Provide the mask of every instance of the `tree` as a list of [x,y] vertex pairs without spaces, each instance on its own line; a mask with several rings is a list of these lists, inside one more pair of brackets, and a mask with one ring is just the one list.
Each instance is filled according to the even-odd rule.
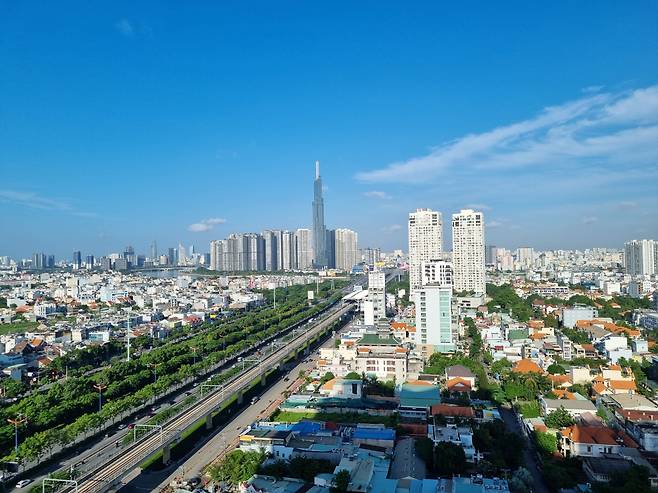
[[437,475],[442,476],[451,476],[454,474],[461,474],[465,472],[467,463],[465,453],[462,447],[456,444],[449,442],[439,442],[434,449],[434,470]]
[[560,365],[556,363],[552,363],[547,369],[548,373],[552,374],[553,375],[562,375],[566,374],[566,370]]
[[333,486],[330,488],[331,493],[343,493],[347,491],[349,486],[350,479],[350,474],[348,470],[342,469],[335,474],[332,482]]
[[353,371],[345,375],[345,379],[356,380],[361,380],[362,378],[362,376],[357,373]]
[[520,466],[513,474],[509,482],[509,486],[512,493],[528,493],[532,491],[532,487],[534,482],[532,475],[526,468]]
[[552,433],[539,432],[535,432],[534,437],[538,447],[540,451],[544,452],[546,454],[550,455],[554,454],[557,450],[557,438],[556,434]]
[[326,372],[324,376],[321,379],[321,383],[323,383],[323,384],[335,378],[334,374],[331,372]]
[[229,453],[218,463],[210,467],[208,472],[213,481],[228,483],[232,485],[237,485],[241,482],[247,480],[256,474],[265,458],[265,454],[261,452],[245,452],[239,449],[236,449]]
[[564,406],[550,412],[546,417],[544,421],[549,428],[558,429],[573,425],[574,421],[572,417],[569,412],[564,409]]

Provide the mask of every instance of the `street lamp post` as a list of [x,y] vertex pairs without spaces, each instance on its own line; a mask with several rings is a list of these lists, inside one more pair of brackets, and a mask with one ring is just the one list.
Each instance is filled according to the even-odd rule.
[[150,363],[148,366],[153,368],[154,370],[154,383],[157,383],[157,367],[161,364],[159,363]]
[[193,352],[193,363],[195,366],[196,362],[196,356],[197,350],[200,348],[196,347],[192,347],[190,348]]
[[18,413],[17,418],[15,419],[6,419],[9,423],[14,425],[15,429],[15,450],[16,456],[18,453],[18,427],[23,424],[27,422],[27,417],[21,413]]
[[100,414],[102,407],[102,391],[107,388],[107,385],[104,385],[99,383],[92,386],[98,391],[98,398],[99,396],[98,405],[98,411]]

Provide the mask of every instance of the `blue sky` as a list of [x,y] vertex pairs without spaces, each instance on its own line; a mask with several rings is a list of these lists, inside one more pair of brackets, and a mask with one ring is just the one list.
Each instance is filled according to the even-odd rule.
[[658,3],[650,1],[512,2],[120,2],[24,2],[0,2],[0,253],[22,258],[37,250],[69,258],[74,248],[97,255],[121,250],[127,243],[144,252],[154,238],[162,249],[182,241],[207,252],[209,241],[232,232],[310,226],[314,160],[321,160],[328,226],[356,228],[362,245],[405,249],[407,212],[425,206],[442,211],[447,225],[451,213],[471,205],[486,212],[488,242],[503,246],[529,245],[539,248],[619,247],[626,239],[658,236]]

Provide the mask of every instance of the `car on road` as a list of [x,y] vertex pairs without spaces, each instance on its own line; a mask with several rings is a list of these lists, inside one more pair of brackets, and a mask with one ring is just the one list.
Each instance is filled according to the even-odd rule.
[[17,482],[16,485],[17,488],[23,488],[29,484],[33,482],[32,481],[31,479],[25,479]]
[[128,425],[128,429],[133,429],[135,428],[135,424],[133,423],[132,423]]
[[284,380],[286,382],[287,382],[291,379],[289,377],[285,377]]
[[117,428],[119,429],[117,430],[122,430],[126,428],[126,425],[124,424],[119,424]]
[[256,396],[251,399],[251,403],[252,405],[256,403],[257,401],[258,403],[259,398],[260,397]]

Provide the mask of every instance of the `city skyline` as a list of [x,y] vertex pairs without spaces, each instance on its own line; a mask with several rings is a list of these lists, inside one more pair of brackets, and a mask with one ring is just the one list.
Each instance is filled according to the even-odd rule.
[[[23,258],[44,250],[66,259],[76,250],[98,255],[134,243],[141,251],[155,239],[160,245],[204,244],[233,232],[312,227],[308,206],[313,199],[308,182],[314,160],[322,161],[328,227],[344,226],[359,232],[360,243],[389,250],[406,247],[406,215],[417,208],[432,208],[447,217],[465,208],[481,209],[488,219],[487,239],[496,245],[550,248],[623,247],[625,240],[658,237],[658,168],[658,66],[653,55],[658,49],[657,5],[647,2],[626,10],[614,2],[554,3],[549,7],[515,3],[502,8],[484,4],[474,10],[462,5],[382,8],[337,4],[333,10],[309,4],[287,13],[263,3],[250,8],[221,5],[187,5],[173,12],[149,2],[136,6],[119,2],[103,10],[76,1],[76,17],[55,5],[14,5],[3,15],[5,68],[0,99],[3,109],[0,200],[4,228],[13,234],[0,237],[0,254]],[[35,36],[25,36],[26,23]]]

